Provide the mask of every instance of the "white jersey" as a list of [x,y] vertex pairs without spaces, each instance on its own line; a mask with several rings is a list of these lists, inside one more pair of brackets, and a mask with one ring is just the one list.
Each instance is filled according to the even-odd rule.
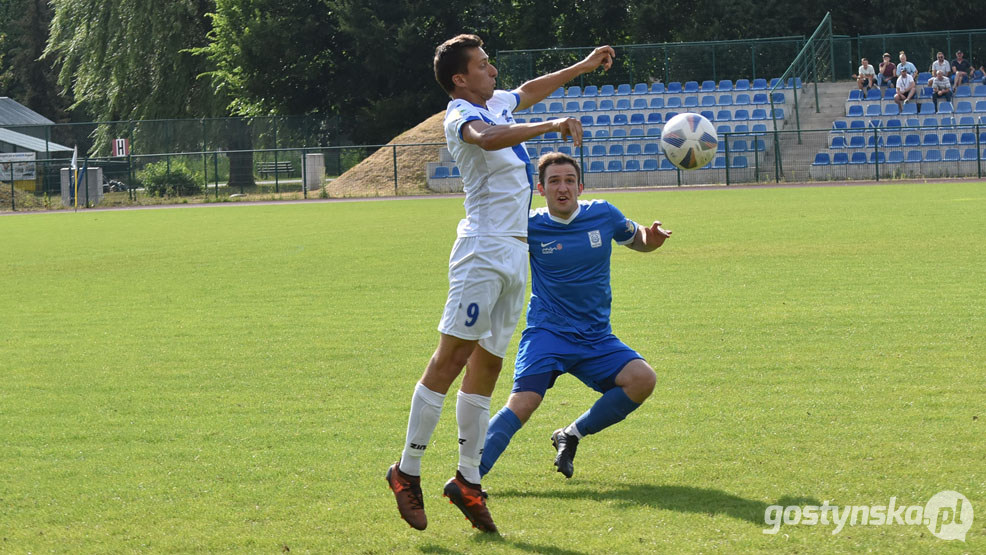
[[491,125],[514,124],[512,113],[519,102],[519,96],[512,92],[497,89],[485,108],[461,99],[454,99],[448,105],[444,125],[448,148],[461,172],[464,185],[466,217],[458,224],[457,237],[492,236],[527,236],[528,215],[533,187],[529,171],[531,162],[524,144],[493,151],[487,151],[462,139],[462,126],[469,121],[481,120]]

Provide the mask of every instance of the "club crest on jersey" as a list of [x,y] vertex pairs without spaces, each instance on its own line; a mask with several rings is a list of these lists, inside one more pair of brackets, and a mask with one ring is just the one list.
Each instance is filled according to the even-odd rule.
[[589,241],[592,248],[597,248],[602,246],[602,242],[601,235],[599,230],[593,230],[588,232]]

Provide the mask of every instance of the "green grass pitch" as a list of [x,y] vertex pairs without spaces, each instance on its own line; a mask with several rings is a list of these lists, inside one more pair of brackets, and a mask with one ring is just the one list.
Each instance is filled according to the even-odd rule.
[[[590,191],[583,198],[607,198],[640,223],[660,218],[675,236],[652,255],[617,248],[613,257],[614,329],[653,364],[660,378],[653,396],[626,421],[582,442],[571,481],[553,471],[549,434],[584,411],[597,396],[572,378],[563,378],[484,481],[502,538],[482,537],[439,495],[457,460],[453,401],[450,397],[424,461],[423,483],[430,528],[417,533],[400,520],[383,476],[402,448],[411,391],[437,341],[437,324],[446,293],[447,260],[462,200],[440,199],[46,214],[0,217],[0,552],[87,552],[433,553],[844,552],[983,552],[986,542],[986,189],[983,183],[611,193]],[[977,512],[965,542],[940,540],[922,525],[783,526],[777,534],[763,534],[767,506],[849,505],[922,505],[943,489],[959,491]],[[497,411],[509,390],[515,339],[492,405]]]

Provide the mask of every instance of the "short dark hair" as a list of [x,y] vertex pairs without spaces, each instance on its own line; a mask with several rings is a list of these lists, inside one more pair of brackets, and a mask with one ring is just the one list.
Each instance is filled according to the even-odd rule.
[[539,182],[543,184],[546,171],[549,166],[557,164],[571,164],[576,170],[577,181],[581,184],[581,169],[578,163],[573,157],[561,152],[551,152],[540,157],[538,164],[538,172]]
[[434,69],[436,80],[447,93],[451,94],[455,87],[452,79],[454,75],[467,72],[470,58],[469,48],[480,48],[484,45],[481,38],[473,34],[461,34],[440,44],[436,49],[434,59]]

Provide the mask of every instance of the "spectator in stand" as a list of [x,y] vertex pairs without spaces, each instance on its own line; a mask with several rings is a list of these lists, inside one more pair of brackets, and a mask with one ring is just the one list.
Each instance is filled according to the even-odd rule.
[[951,102],[952,96],[951,83],[946,73],[939,68],[931,82],[933,91],[932,96],[935,106],[936,113],[938,110],[938,105],[940,100]]
[[858,73],[852,77],[857,79],[858,86],[860,90],[867,90],[873,87],[877,87],[876,76],[876,72],[874,67],[870,65],[867,58],[861,58],[861,64],[858,69]]
[[913,63],[907,61],[907,57],[904,51],[899,51],[899,57],[900,63],[897,64],[896,69],[896,73],[895,75],[899,78],[902,74],[902,70],[906,69],[908,74],[912,79],[916,77],[917,73],[917,70]]
[[972,68],[970,62],[964,58],[964,54],[961,50],[956,52],[956,59],[951,62],[951,68],[954,79],[954,87],[958,87],[965,82],[968,82],[972,73]]
[[896,65],[892,62],[890,53],[883,53],[883,62],[881,62],[879,66],[878,81],[880,86],[886,84],[888,88],[895,85]]
[[939,71],[943,72],[945,76],[950,76],[951,72],[951,66],[949,61],[945,60],[943,52],[939,51],[937,54],[936,59],[932,62],[930,71],[932,76],[928,81],[928,86],[933,86],[933,82],[938,74]]
[[916,88],[915,81],[907,68],[901,68],[896,83],[896,92],[894,102],[898,105],[899,109],[903,110],[903,106],[914,97]]

